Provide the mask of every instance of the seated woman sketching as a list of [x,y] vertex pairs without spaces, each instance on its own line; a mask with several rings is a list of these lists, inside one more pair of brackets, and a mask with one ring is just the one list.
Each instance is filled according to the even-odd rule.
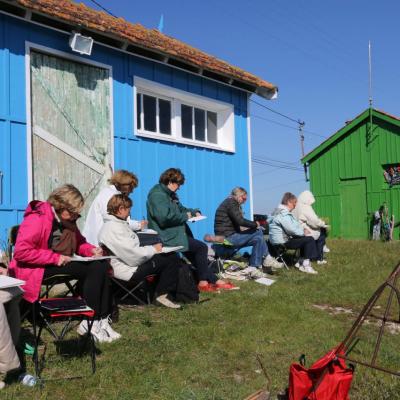
[[[102,255],[102,250],[86,242],[85,238],[81,234],[76,224],[84,204],[83,196],[77,188],[70,184],[66,184],[56,189],[51,193],[46,201],[34,201],[30,202],[25,212],[23,221],[20,226],[15,246],[14,257],[10,264],[10,272],[17,278],[25,281],[23,298],[30,303],[36,302],[39,297],[43,279],[49,278],[59,274],[66,274],[79,281],[82,288],[82,296],[90,307],[95,311],[95,319],[91,333],[98,342],[110,342],[117,339],[121,336],[112,329],[108,322],[108,316],[110,312],[110,300],[108,271],[110,266],[106,261],[98,260],[87,262],[72,261],[71,256],[75,253],[85,257]],[[87,321],[83,321],[77,329],[80,335],[85,335],[88,330]]]
[[132,231],[127,220],[132,206],[132,200],[127,196],[122,194],[118,194],[111,197],[107,205],[108,216],[105,217],[103,225],[99,233],[99,243],[107,248],[117,258],[111,260],[111,264],[114,271],[115,278],[126,282],[126,286],[130,288],[134,287],[137,282],[142,280],[149,275],[158,275],[158,282],[155,290],[156,296],[155,301],[159,304],[171,308],[180,308],[180,305],[173,302],[168,298],[168,294],[173,294],[176,290],[178,277],[179,261],[176,253],[162,254],[162,243],[148,246],[140,246],[139,239],[136,233]]
[[159,182],[149,191],[147,202],[147,208],[149,228],[157,231],[166,246],[182,246],[182,252],[189,260],[196,269],[199,291],[204,292],[215,292],[220,289],[225,290],[234,290],[238,288],[229,282],[226,282],[220,279],[209,269],[208,260],[208,248],[206,244],[194,238],[187,224],[188,220],[193,217],[198,217],[201,215],[198,209],[188,208],[181,204],[178,197],[177,192],[185,182],[185,177],[181,170],[177,168],[169,168],[160,175]]

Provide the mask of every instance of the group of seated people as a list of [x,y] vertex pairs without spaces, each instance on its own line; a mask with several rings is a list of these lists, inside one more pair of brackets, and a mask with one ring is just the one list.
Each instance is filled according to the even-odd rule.
[[[176,192],[185,182],[184,174],[178,168],[169,168],[161,174],[159,181],[150,191],[147,198],[147,220],[135,221],[130,218],[132,202],[128,195],[138,186],[138,179],[134,174],[124,170],[116,171],[109,181],[109,185],[100,191],[88,211],[82,235],[76,224],[84,205],[84,198],[78,189],[70,184],[63,185],[52,192],[46,201],[33,201],[28,205],[18,232],[13,255],[8,271],[10,275],[25,281],[22,295],[25,302],[32,303],[38,301],[43,280],[59,274],[65,274],[79,281],[82,296],[95,313],[95,319],[91,333],[98,342],[110,342],[118,339],[122,336],[112,328],[109,321],[112,299],[110,280],[110,265],[114,277],[124,282],[128,289],[148,275],[156,275],[155,303],[172,308],[181,308],[174,300],[181,260],[177,252],[163,253],[163,246],[179,246],[179,252],[185,256],[193,266],[199,292],[208,292],[238,289],[234,284],[218,278],[208,265],[208,247],[204,242],[194,238],[187,223],[188,219],[200,215],[199,209],[185,207],[180,202]],[[248,196],[245,189],[237,186],[218,208],[215,217],[215,237],[223,237],[236,248],[252,246],[249,266],[255,268],[269,267],[278,268],[282,265],[269,254],[268,247],[258,223],[244,218],[242,207]],[[300,270],[312,268],[308,261],[318,257],[316,252],[321,250],[324,224],[319,222],[309,225],[309,221],[297,222],[291,212],[296,204],[296,197],[285,194],[283,201],[270,223],[270,240],[272,244],[283,243],[289,248],[302,248],[303,261]],[[18,367],[18,359],[12,351],[4,352],[2,347],[7,336],[0,331],[0,373]],[[141,246],[137,232],[147,226],[158,233],[162,243]],[[6,293],[3,300],[0,293],[0,305],[14,298],[20,299],[21,293]],[[78,334],[85,335],[88,331],[87,321],[83,321],[78,327]],[[83,263],[72,258],[75,254],[86,257],[94,257],[92,261]],[[16,343],[19,331],[12,322],[12,340]],[[111,260],[95,259],[102,255],[112,255]],[[300,220],[308,213],[304,210],[296,217]],[[0,307],[0,319],[4,320],[4,307]],[[7,354],[7,363],[2,363],[3,354]],[[7,343],[8,349],[13,346],[8,337]],[[6,326],[0,321],[0,330]]]
[[319,273],[311,266],[311,261],[317,261],[318,266],[328,262],[324,259],[324,253],[329,251],[325,244],[328,226],[323,220],[318,217],[312,207],[315,201],[313,194],[309,191],[305,191],[300,194],[298,200],[295,195],[289,192],[285,193],[280,204],[274,211],[269,219],[269,240],[271,247],[278,246],[283,246],[287,249],[300,249],[300,260],[295,266],[302,272],[313,274]]

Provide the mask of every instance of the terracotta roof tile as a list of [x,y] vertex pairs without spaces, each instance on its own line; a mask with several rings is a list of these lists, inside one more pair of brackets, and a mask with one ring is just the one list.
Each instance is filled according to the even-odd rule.
[[121,18],[115,18],[103,12],[94,10],[83,4],[78,4],[68,0],[16,0],[17,4],[33,11],[72,25],[108,35],[137,46],[166,55],[201,69],[233,79],[254,87],[261,96],[268,97],[278,90],[276,86],[256,76],[217,58],[207,54],[178,40],[161,33],[154,29],[148,29],[139,24],[132,24]]

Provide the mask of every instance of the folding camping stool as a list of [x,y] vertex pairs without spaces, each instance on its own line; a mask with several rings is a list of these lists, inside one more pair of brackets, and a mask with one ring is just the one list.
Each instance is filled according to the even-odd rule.
[[[35,368],[35,374],[41,380],[41,373],[43,369],[46,347],[41,360],[39,360],[39,356],[38,347],[41,339],[43,327],[49,332],[54,339],[54,343],[62,342],[69,331],[75,327],[74,321],[87,321],[88,329],[87,334],[80,352],[82,355],[82,349],[86,347],[88,340],[90,344],[90,350],[91,368],[93,375],[96,370],[96,352],[94,339],[91,333],[94,320],[94,310],[86,306],[83,310],[77,309],[73,303],[76,298],[71,297],[61,298],[42,299],[32,304],[33,324],[33,330],[35,338],[35,347],[33,357]],[[44,307],[59,300],[66,302],[67,306],[61,310],[49,310]],[[65,322],[60,332],[52,324],[57,322]],[[82,376],[69,376],[61,379],[69,379],[82,378]],[[68,302],[72,305],[68,308]],[[56,352],[60,355],[58,348]]]

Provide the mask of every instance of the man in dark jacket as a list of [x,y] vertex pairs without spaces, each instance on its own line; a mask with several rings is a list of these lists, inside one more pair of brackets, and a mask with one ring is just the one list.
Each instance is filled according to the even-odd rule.
[[252,251],[249,266],[259,268],[262,266],[277,268],[282,267],[282,264],[278,262],[268,254],[268,249],[262,231],[258,222],[248,220],[243,217],[242,205],[247,201],[247,191],[241,187],[237,187],[232,190],[231,195],[220,204],[215,214],[214,229],[216,235],[223,236],[236,248],[252,246]]

